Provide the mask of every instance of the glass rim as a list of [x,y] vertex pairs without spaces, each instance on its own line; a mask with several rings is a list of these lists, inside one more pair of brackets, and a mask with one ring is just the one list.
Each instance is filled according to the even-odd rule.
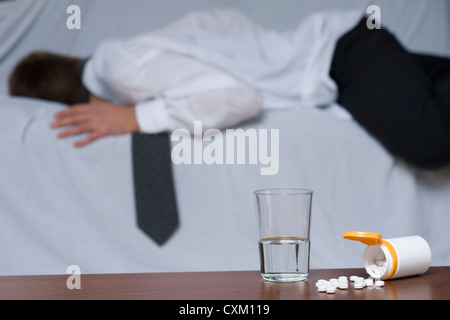
[[309,189],[303,188],[267,188],[265,189],[261,189],[253,191],[254,195],[312,195],[313,191]]

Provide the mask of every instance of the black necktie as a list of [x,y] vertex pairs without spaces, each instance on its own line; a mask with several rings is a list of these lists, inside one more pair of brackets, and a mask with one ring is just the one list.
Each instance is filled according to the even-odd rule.
[[179,224],[172,172],[170,150],[170,142],[168,134],[132,134],[132,144],[133,166],[137,222],[138,226],[142,230],[156,242],[160,245],[164,244],[178,228]]

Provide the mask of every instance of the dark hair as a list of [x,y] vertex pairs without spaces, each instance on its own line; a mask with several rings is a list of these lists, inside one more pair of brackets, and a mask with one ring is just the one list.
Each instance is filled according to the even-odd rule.
[[60,102],[66,104],[72,104],[80,102],[82,87],[81,80],[78,69],[78,59],[44,51],[35,51],[24,57],[16,66],[10,76],[9,81],[9,88],[11,96],[22,96]]

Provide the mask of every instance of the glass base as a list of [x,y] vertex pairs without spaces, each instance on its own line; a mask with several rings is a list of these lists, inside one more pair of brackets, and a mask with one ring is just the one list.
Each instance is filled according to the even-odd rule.
[[306,280],[309,274],[308,273],[304,274],[294,273],[262,273],[261,275],[263,279],[268,281],[275,282],[293,282]]

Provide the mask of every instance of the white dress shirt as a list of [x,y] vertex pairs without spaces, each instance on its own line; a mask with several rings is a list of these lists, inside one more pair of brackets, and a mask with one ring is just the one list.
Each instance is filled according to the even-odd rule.
[[261,102],[258,92],[240,82],[229,74],[216,67],[201,62],[185,55],[170,52],[142,42],[137,38],[126,41],[106,41],[101,43],[87,63],[83,75],[83,82],[92,94],[119,104],[136,106],[136,117],[141,132],[148,133],[169,132],[178,128],[186,128],[191,131],[195,120],[202,120],[203,129],[212,128],[225,129],[258,115],[261,109]]
[[241,14],[227,10],[223,11],[209,11],[192,13],[175,23],[173,27],[149,32],[136,37],[133,41],[139,47],[152,46],[198,60],[226,71],[241,82],[258,91],[261,97],[263,110],[284,110],[293,108],[312,109],[319,107],[321,111],[331,112],[340,118],[349,119],[349,114],[335,103],[338,92],[337,86],[329,73],[335,46],[339,38],[357,24],[362,17],[360,11],[331,11],[315,13],[304,20],[295,28],[283,31],[277,31],[258,26]]
[[203,128],[213,128],[224,129],[256,116],[264,109],[281,110],[291,108],[320,108],[347,120],[352,117],[336,104],[337,86],[329,74],[330,67],[336,43],[340,36],[352,28],[362,16],[359,11],[333,11],[313,14],[292,30],[281,32],[265,29],[254,24],[242,15],[227,11],[208,11],[190,14],[170,27],[140,35],[128,41],[110,41],[101,43],[86,66],[83,78],[84,85],[94,94],[118,103],[136,105],[137,121],[142,132],[153,133],[173,130],[182,127],[192,130],[194,120],[203,120]]

